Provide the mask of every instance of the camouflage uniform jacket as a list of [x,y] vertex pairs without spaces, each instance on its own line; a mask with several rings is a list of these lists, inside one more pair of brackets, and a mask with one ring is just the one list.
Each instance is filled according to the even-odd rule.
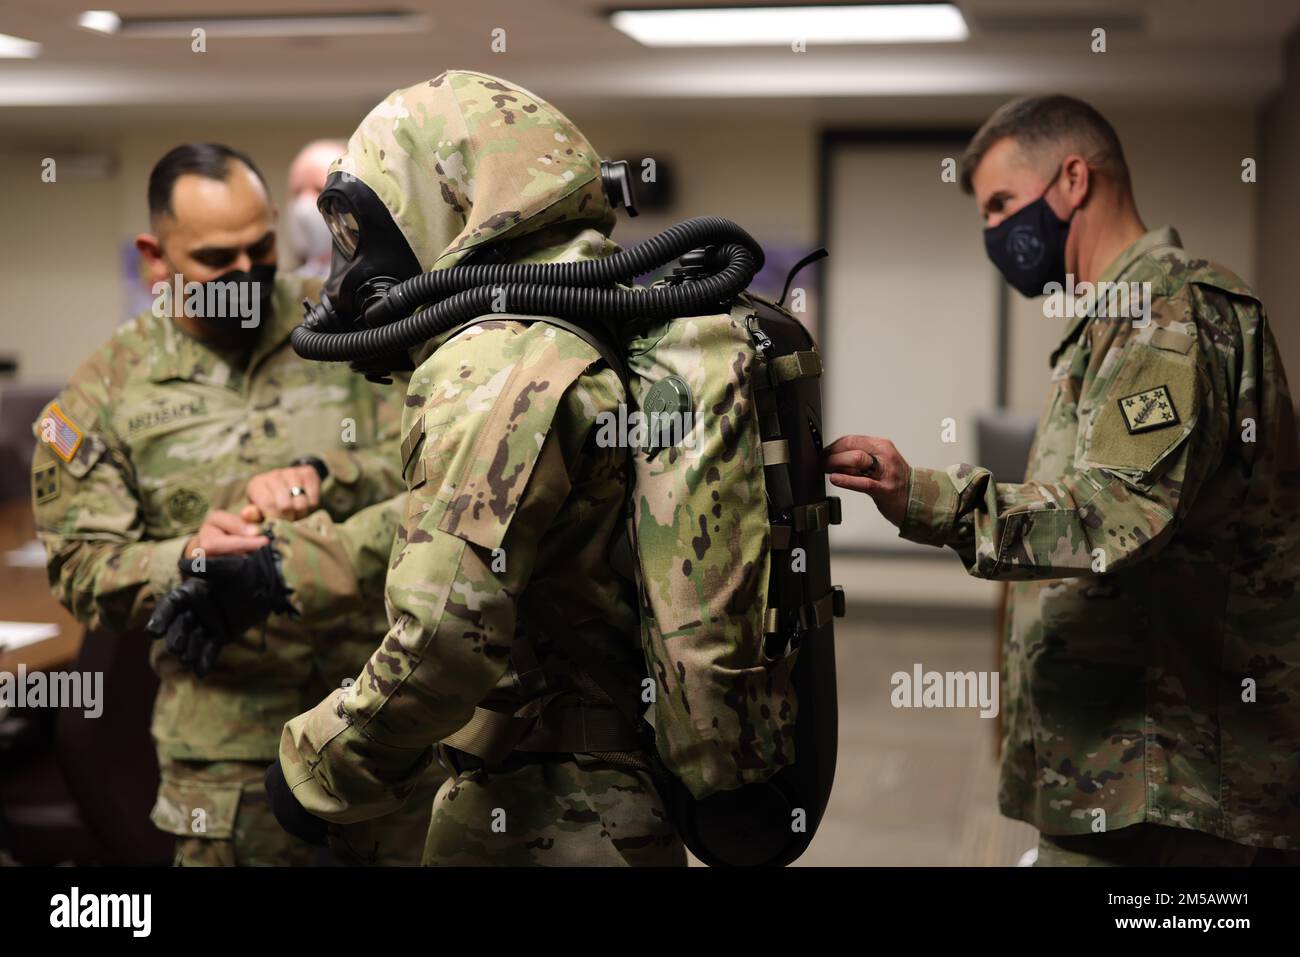
[[1172,229],[1151,231],[1119,256],[1098,281],[1150,282],[1151,321],[1098,317],[1074,319],[1054,359],[1053,383],[1023,484],[995,484],[988,470],[967,466],[913,471],[903,537],[951,547],[975,576],[1015,582],[1004,646],[1004,728],[1000,801],[1002,812],[1052,834],[1083,833],[1147,822],[1192,829],[1255,846],[1300,849],[1300,456],[1286,379],[1260,302],[1232,272],[1187,255]]
[[595,424],[601,411],[614,413],[623,397],[622,385],[586,342],[545,322],[522,324],[506,317],[471,326],[437,349],[413,374],[403,424],[405,469],[411,490],[387,577],[386,596],[392,628],[353,686],[336,692],[285,727],[280,762],[299,802],[316,815],[344,823],[385,813],[400,804],[412,775],[431,759],[431,745],[465,726],[477,706],[510,713],[546,698],[554,708],[567,702],[608,702],[546,636],[559,626],[582,634],[585,626],[600,626],[587,645],[623,674],[645,676],[635,610],[627,584],[609,567],[608,548],[623,520],[627,481],[625,448],[599,446]]
[[[306,455],[318,456],[330,470],[322,489],[322,510],[302,522],[321,527],[399,492],[401,479],[396,453],[400,414],[395,396],[367,383],[343,365],[300,361],[287,342],[304,289],[300,279],[278,278],[271,317],[242,372],[172,323],[147,312],[124,326],[74,374],[68,386],[37,420],[33,483],[38,534],[47,548],[50,583],[58,599],[90,628],[141,630],[159,596],[178,583],[180,550],[211,509],[239,510],[248,478]],[[224,649],[213,672],[199,682],[155,642],[150,655],[162,682],[152,728],[162,758],[201,760],[273,760],[282,724],[358,667],[387,626],[377,602],[326,625],[294,622],[277,616]],[[355,526],[350,536],[329,543],[353,558],[386,546],[394,524],[378,510],[369,531]]]

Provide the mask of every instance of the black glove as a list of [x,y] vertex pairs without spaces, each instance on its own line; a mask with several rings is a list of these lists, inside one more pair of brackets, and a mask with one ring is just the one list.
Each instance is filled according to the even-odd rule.
[[183,557],[179,564],[184,581],[161,598],[145,629],[156,637],[165,638],[168,650],[201,679],[209,673],[222,647],[265,619],[271,612],[292,613],[273,547],[269,545],[247,555],[209,557],[201,562]]
[[297,801],[287,783],[278,760],[269,766],[265,772],[264,783],[274,816],[284,831],[306,843],[319,846],[325,844],[329,823],[310,813]]

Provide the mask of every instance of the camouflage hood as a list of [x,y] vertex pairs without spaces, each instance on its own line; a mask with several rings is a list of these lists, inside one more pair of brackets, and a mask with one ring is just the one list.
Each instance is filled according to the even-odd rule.
[[450,267],[475,248],[489,241],[530,237],[529,249],[568,243],[588,229],[588,244],[610,234],[616,220],[602,190],[599,155],[579,130],[559,110],[520,87],[482,73],[449,70],[430,80],[392,93],[365,117],[350,139],[347,153],[330,168],[355,175],[382,199],[425,271]]

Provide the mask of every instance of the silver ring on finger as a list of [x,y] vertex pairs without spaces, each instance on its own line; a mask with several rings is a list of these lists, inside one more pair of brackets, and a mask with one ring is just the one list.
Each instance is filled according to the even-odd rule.
[[864,471],[864,474],[868,475],[872,474],[876,471],[878,464],[878,457],[873,453],[868,452],[867,454],[871,457],[871,461]]
[[289,489],[291,497],[298,497],[305,496],[306,492],[303,487],[294,485]]

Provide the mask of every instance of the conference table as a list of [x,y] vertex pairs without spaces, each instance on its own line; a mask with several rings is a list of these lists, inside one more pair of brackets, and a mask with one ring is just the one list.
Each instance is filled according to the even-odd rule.
[[[57,601],[51,593],[43,560],[32,545],[35,539],[33,517],[30,502],[24,499],[0,502],[0,672],[16,673],[19,666],[26,666],[27,672],[55,670],[71,665],[79,651],[84,629]],[[56,633],[30,643],[15,646],[5,638],[6,625],[51,624]]]

